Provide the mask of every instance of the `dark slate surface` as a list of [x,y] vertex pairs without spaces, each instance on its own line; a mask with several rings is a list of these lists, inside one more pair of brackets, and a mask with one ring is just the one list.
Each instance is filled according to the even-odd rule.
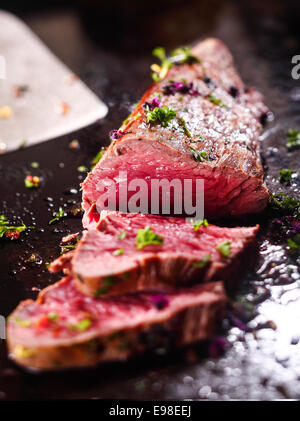
[[[0,314],[7,316],[22,299],[35,297],[37,292],[31,288],[42,288],[59,279],[48,274],[45,265],[60,253],[58,245],[61,236],[81,230],[81,218],[67,217],[54,225],[48,225],[53,211],[63,204],[66,210],[75,208],[80,201],[79,184],[84,176],[76,170],[79,165],[89,165],[101,145],[107,144],[107,133],[118,126],[150,83],[149,72],[151,48],[160,43],[173,47],[179,44],[192,43],[207,36],[217,36],[227,43],[235,58],[238,69],[247,84],[256,86],[264,93],[266,102],[274,114],[274,120],[268,124],[262,145],[262,150],[266,168],[266,182],[273,192],[284,191],[299,199],[299,177],[295,176],[289,186],[279,183],[279,169],[289,167],[299,172],[300,149],[288,154],[285,145],[285,133],[288,128],[300,129],[300,82],[291,78],[291,56],[300,53],[298,22],[299,13],[294,2],[253,2],[241,7],[238,2],[202,2],[200,6],[191,1],[188,6],[149,11],[139,10],[138,16],[132,17],[129,10],[121,10],[122,16],[117,16],[117,6],[113,10],[95,9],[87,20],[87,4],[79,6],[86,26],[83,26],[76,12],[71,10],[23,15],[26,21],[66,64],[70,66],[110,107],[108,118],[92,127],[37,146],[0,156],[0,213],[4,213],[13,222],[22,220],[29,225],[36,224],[36,228],[15,242],[0,241]],[[217,358],[210,358],[207,345],[166,356],[145,357],[127,364],[115,364],[94,370],[46,375],[32,375],[24,373],[8,361],[4,341],[0,341],[0,399],[107,398],[168,399],[271,399],[300,398],[300,291],[299,260],[289,254],[285,239],[280,240],[272,223],[275,216],[267,212],[258,218],[246,221],[245,224],[256,221],[262,224],[257,260],[241,277],[241,285],[234,299],[235,311],[231,309],[220,333],[227,341],[225,352]],[[24,186],[24,178],[33,161],[40,162],[40,167],[33,173],[44,178],[39,190],[29,191]],[[25,262],[32,253],[37,253],[41,260],[35,266]],[[80,150],[71,150],[68,143],[75,138],[80,142]],[[70,194],[70,188],[78,189],[78,193]],[[125,25],[130,15],[132,25]],[[112,30],[117,28],[117,35],[112,36]]]

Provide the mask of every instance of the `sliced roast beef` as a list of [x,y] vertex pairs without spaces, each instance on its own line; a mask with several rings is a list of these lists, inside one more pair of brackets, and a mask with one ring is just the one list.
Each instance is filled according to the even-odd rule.
[[[184,180],[191,180],[193,192],[187,196],[196,203],[196,180],[204,179],[205,217],[213,218],[245,215],[262,211],[268,202],[269,194],[263,182],[263,172],[259,150],[259,137],[262,131],[261,116],[268,112],[260,94],[255,90],[246,88],[235,69],[231,54],[221,41],[214,39],[207,39],[194,47],[191,52],[201,60],[200,63],[176,65],[169,70],[165,79],[153,85],[144,95],[138,105],[129,118],[113,136],[114,140],[102,158],[83,183],[83,208],[87,214],[96,201],[98,208],[111,208],[115,210],[132,211],[129,207],[130,199],[134,200],[138,188],[129,182],[137,179],[146,180],[147,192],[142,193],[143,204],[148,202],[146,211],[138,202],[136,210],[145,213],[159,213],[152,210],[153,201],[151,194],[153,187],[153,180],[180,180],[183,192],[170,190],[170,215],[189,214],[185,209],[184,196]],[[163,214],[161,203],[166,194],[161,189],[159,198],[160,202],[159,212]],[[86,228],[92,219],[85,217],[84,222]],[[94,220],[98,215],[94,212]]]
[[133,214],[127,214],[111,211],[103,211],[99,222],[96,228],[84,232],[83,237],[76,250],[68,255],[64,255],[50,265],[50,271],[55,272],[64,269],[76,279],[78,287],[83,293],[96,296],[160,287],[169,287],[190,285],[198,282],[222,279],[231,283],[238,278],[238,269],[247,248],[254,239],[259,227],[240,228],[224,228],[208,224],[206,220],[189,222],[182,218],[164,217],[156,215]]
[[9,353],[15,362],[29,369],[55,370],[64,368],[93,366],[101,362],[126,359],[138,353],[158,347],[179,347],[209,338],[213,333],[217,323],[223,317],[226,300],[221,281],[192,289],[172,291],[167,294],[157,291],[151,291],[101,299],[92,298],[82,294],[78,291],[72,278],[67,278],[41,292],[36,301],[29,300],[22,302],[9,318],[7,329],[7,338]]

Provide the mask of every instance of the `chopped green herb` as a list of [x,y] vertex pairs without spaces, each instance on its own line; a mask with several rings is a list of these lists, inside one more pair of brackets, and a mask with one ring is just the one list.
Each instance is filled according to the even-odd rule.
[[[152,74],[152,78],[154,82],[158,83],[162,78],[162,76],[160,80],[159,74],[158,76],[157,72],[153,72]],[[150,68],[152,69],[153,70],[154,70],[154,66]],[[158,67],[160,70],[159,66]]]
[[278,193],[276,194],[271,194],[270,198],[270,202],[269,202],[272,208],[281,212],[286,213],[291,213],[300,214],[300,200],[298,200],[284,193]]
[[127,124],[130,120],[132,113],[130,113],[126,119],[122,122],[122,126],[128,125]]
[[23,320],[18,317],[15,317],[15,322],[21,327],[30,327],[32,322],[29,320]]
[[159,59],[161,63],[160,66],[154,63],[151,67],[152,72],[152,77],[155,82],[158,82],[164,78],[167,74],[169,69],[175,64],[182,64],[186,63],[190,64],[195,63],[200,63],[199,59],[190,53],[191,49],[190,47],[177,48],[171,52],[170,57],[167,57],[165,48],[161,47],[158,47],[153,50],[152,54]]
[[75,324],[73,324],[69,327],[72,329],[78,329],[76,330],[84,331],[88,329],[91,325],[91,320],[89,319],[83,319],[81,320]]
[[98,288],[94,295],[95,298],[101,297],[100,296],[108,293],[109,292],[109,288],[105,287],[101,287],[99,288]]
[[202,161],[208,160],[207,153],[204,151],[198,151],[192,147],[190,145],[189,148],[192,152],[192,154],[195,160],[199,162],[204,162]]
[[88,170],[88,168],[86,166],[82,165],[78,167],[77,170],[77,171],[82,172],[87,172]]
[[41,257],[36,253],[32,253],[28,258],[23,261],[26,263],[37,263],[41,262]]
[[153,56],[158,58],[161,62],[163,62],[167,59],[166,55],[166,51],[164,47],[156,47],[152,52],[152,54]]
[[61,250],[61,255],[66,253],[67,252],[75,249],[77,244],[77,242],[75,243],[65,244],[60,246]]
[[153,71],[152,75],[153,81],[157,82],[161,80],[166,76],[168,71],[173,65],[171,61],[167,58],[165,49],[162,47],[156,47],[152,52],[153,56],[157,57],[161,62],[161,65],[159,66],[155,64],[151,66],[152,71]]
[[33,227],[27,227],[24,223],[20,226],[10,226],[5,216],[6,215],[0,215],[0,237],[1,239],[4,235],[9,236],[9,233],[17,232],[20,233],[30,228],[35,228]]
[[94,298],[98,298],[99,296],[107,294],[114,285],[116,282],[120,281],[120,279],[113,276],[107,276],[102,283],[104,285],[97,289],[97,290],[94,296],[96,297]]
[[122,240],[126,238],[127,232],[126,231],[122,231],[121,234],[120,233],[117,237]]
[[95,165],[99,162],[102,157],[104,152],[105,152],[105,150],[103,147],[96,155],[92,160],[92,163],[93,165],[91,169],[93,169]]
[[117,282],[121,281],[121,279],[117,277],[113,276],[108,276],[104,278],[102,282],[102,283],[104,285],[99,288],[97,290],[94,296],[96,297],[94,298],[98,298],[99,296],[107,294],[114,285]]
[[292,253],[298,253],[300,250],[300,234],[297,234],[296,236],[291,239],[290,237],[288,240],[287,240],[289,248]]
[[192,143],[203,142],[205,141],[205,138],[200,135],[198,135],[189,141]]
[[147,226],[143,229],[139,229],[136,238],[136,245],[138,250],[139,250],[148,245],[155,244],[159,245],[163,244],[163,238],[157,234],[153,232],[150,226]]
[[292,177],[292,173],[291,169],[284,169],[280,170],[280,181],[281,183],[290,181]]
[[1,214],[0,217],[0,225],[6,225],[7,224],[7,220],[5,216],[6,215]]
[[287,131],[286,135],[288,140],[287,139],[286,147],[290,150],[295,149],[300,147],[300,131],[291,129]]
[[141,113],[137,113],[134,117],[134,120],[136,120],[141,117]]
[[178,121],[183,130],[186,135],[190,138],[192,137],[190,132],[189,131],[187,127],[186,122],[182,117],[178,117]]
[[220,253],[223,257],[229,257],[231,249],[231,241],[225,241],[216,246],[216,248]]
[[171,62],[178,64],[182,64],[186,63],[191,64],[196,63],[200,63],[200,59],[195,56],[191,54],[191,47],[187,46],[186,47],[178,48],[174,50],[171,52],[171,56],[170,58]]
[[107,148],[108,147],[102,147],[101,149],[92,160],[91,162],[93,165],[92,170],[93,168],[100,160],[105,152]]
[[200,227],[201,226],[205,227],[209,226],[209,224],[207,220],[208,219],[204,219],[202,220],[191,220],[191,224],[193,225],[195,231],[198,231]]
[[194,267],[199,268],[204,268],[211,260],[211,255],[205,255],[207,256],[203,257],[201,261],[195,262],[193,264]]
[[150,98],[153,99],[156,97],[157,98],[160,100],[161,98],[161,93],[159,92],[154,92],[151,96]]
[[211,93],[211,94],[206,97],[209,101],[213,103],[222,107],[226,107],[226,106],[223,102],[223,101],[217,98]]
[[27,348],[20,344],[19,344],[15,346],[14,350],[14,354],[19,358],[25,359],[30,358],[36,354],[36,353],[35,349],[29,348]]
[[49,221],[49,225],[56,221],[60,220],[62,218],[66,215],[62,207],[59,207],[59,210],[57,212],[53,212],[53,214],[54,218]]
[[123,254],[124,252],[125,251],[121,248],[116,250],[113,252],[113,255],[118,256]]
[[108,288],[111,288],[114,284],[116,282],[119,280],[117,277],[111,276],[107,276],[103,281],[103,285]]
[[54,321],[58,320],[58,317],[59,319],[58,313],[54,312],[50,312],[49,314],[48,312],[48,318],[50,321]]
[[146,114],[147,122],[151,124],[155,124],[156,123],[161,124],[162,127],[167,127],[170,121],[176,118],[176,111],[175,111],[168,107],[165,106],[160,108],[158,107],[154,108],[151,112],[149,109]]

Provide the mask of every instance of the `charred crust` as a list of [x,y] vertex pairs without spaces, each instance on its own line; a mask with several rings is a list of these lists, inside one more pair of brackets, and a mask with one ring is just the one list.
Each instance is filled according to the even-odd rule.
[[126,153],[126,149],[123,147],[118,147],[116,150],[116,154],[119,156],[124,154]]
[[215,87],[215,83],[212,80],[212,79],[205,75],[203,78],[203,82],[209,87],[211,88]]

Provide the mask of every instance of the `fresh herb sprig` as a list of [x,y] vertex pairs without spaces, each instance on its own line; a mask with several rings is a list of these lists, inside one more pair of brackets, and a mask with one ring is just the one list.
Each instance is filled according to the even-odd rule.
[[53,212],[53,214],[54,218],[49,221],[49,225],[50,225],[55,222],[61,219],[66,216],[66,212],[64,211],[62,207],[59,207],[58,211]]
[[126,231],[122,231],[121,233],[117,235],[117,239],[118,238],[122,240],[124,240],[126,238],[127,234],[127,232]]
[[210,254],[205,256],[199,261],[195,262],[193,262],[193,266],[200,269],[205,267],[211,260],[211,256]]
[[114,256],[118,256],[123,255],[124,251],[123,248],[118,248],[120,249],[115,250],[113,253]]
[[81,165],[77,167],[77,171],[80,172],[84,173],[82,172],[88,172],[88,168],[84,165]]
[[182,117],[178,117],[177,119],[179,124],[182,128],[184,133],[185,133],[187,137],[192,138],[192,136],[190,132],[187,127],[186,121]]
[[20,319],[19,317],[15,317],[14,322],[15,320],[15,322],[18,326],[26,328],[31,326],[32,323],[30,319]]
[[74,330],[85,331],[90,327],[92,323],[90,319],[89,319],[86,318],[79,321],[78,322],[71,325],[70,324],[70,329]]
[[226,258],[230,256],[231,248],[231,241],[224,241],[216,246],[216,248],[222,256]]
[[293,173],[291,169],[281,169],[280,172],[280,183],[288,182],[290,181],[292,177],[292,173]]
[[182,64],[186,63],[190,64],[199,63],[202,61],[199,58],[191,54],[191,48],[190,46],[187,46],[179,48],[173,50],[170,55],[170,61],[173,63],[178,64]]
[[192,152],[192,154],[195,160],[199,162],[207,161],[209,159],[206,151],[198,151],[194,148],[191,146],[189,146],[189,148]]
[[159,82],[161,80],[167,75],[168,71],[173,65],[173,64],[168,57],[167,59],[165,48],[161,47],[157,47],[153,50],[152,55],[155,57],[159,59],[161,63],[160,66],[154,63],[151,67],[152,72],[153,70],[152,77],[155,82]]
[[0,237],[1,239],[4,235],[9,236],[8,234],[11,233],[15,232],[20,233],[30,228],[34,228],[32,227],[27,227],[23,222],[21,226],[10,226],[7,219],[4,214],[0,215]]
[[103,155],[106,150],[106,148],[102,148],[96,155],[92,160],[91,162],[92,164],[91,171],[95,166],[98,162],[99,162]]
[[76,238],[75,242],[69,242],[65,244],[60,245],[61,252],[60,253],[61,255],[66,253],[75,249],[79,241],[80,240]]
[[293,254],[298,254],[300,251],[300,234],[295,234],[297,235],[292,238],[290,238],[287,240],[289,248],[290,248],[290,252]]
[[197,63],[201,63],[200,59],[195,56],[191,54],[191,48],[187,46],[182,48],[178,48],[172,51],[169,57],[167,57],[165,48],[161,47],[156,47],[152,53],[155,57],[159,59],[161,63],[160,66],[154,63],[151,67],[152,72],[152,77],[155,82],[158,82],[163,79],[167,74],[169,69],[174,65],[180,65],[186,63],[190,64]]
[[205,227],[209,226],[209,224],[207,220],[208,219],[204,219],[200,220],[191,220],[191,224],[192,224],[194,228],[194,232],[195,231],[197,232],[201,226]]
[[282,213],[294,214],[299,216],[300,214],[300,200],[298,200],[284,193],[279,193],[275,194],[271,194],[269,203],[271,207],[272,208],[276,211],[278,211]]
[[206,98],[211,102],[215,104],[215,105],[219,105],[221,107],[226,108],[226,104],[220,99],[215,97],[211,92]]
[[159,107],[154,108],[151,112],[149,109],[146,113],[147,122],[151,124],[159,123],[162,127],[167,127],[172,120],[176,118],[177,118],[177,113],[172,108],[164,106],[164,107],[159,108]]
[[292,150],[300,147],[300,131],[296,130],[289,129],[286,134],[287,138],[287,141],[286,146],[288,150]]
[[136,246],[138,250],[139,250],[148,245],[162,245],[163,243],[163,238],[157,234],[153,232],[150,226],[147,226],[143,229],[139,229],[136,238]]
[[102,281],[102,285],[101,287],[97,289],[94,295],[95,298],[99,298],[99,297],[108,293],[113,288],[115,284],[121,280],[121,278],[119,278],[112,276],[108,276]]

